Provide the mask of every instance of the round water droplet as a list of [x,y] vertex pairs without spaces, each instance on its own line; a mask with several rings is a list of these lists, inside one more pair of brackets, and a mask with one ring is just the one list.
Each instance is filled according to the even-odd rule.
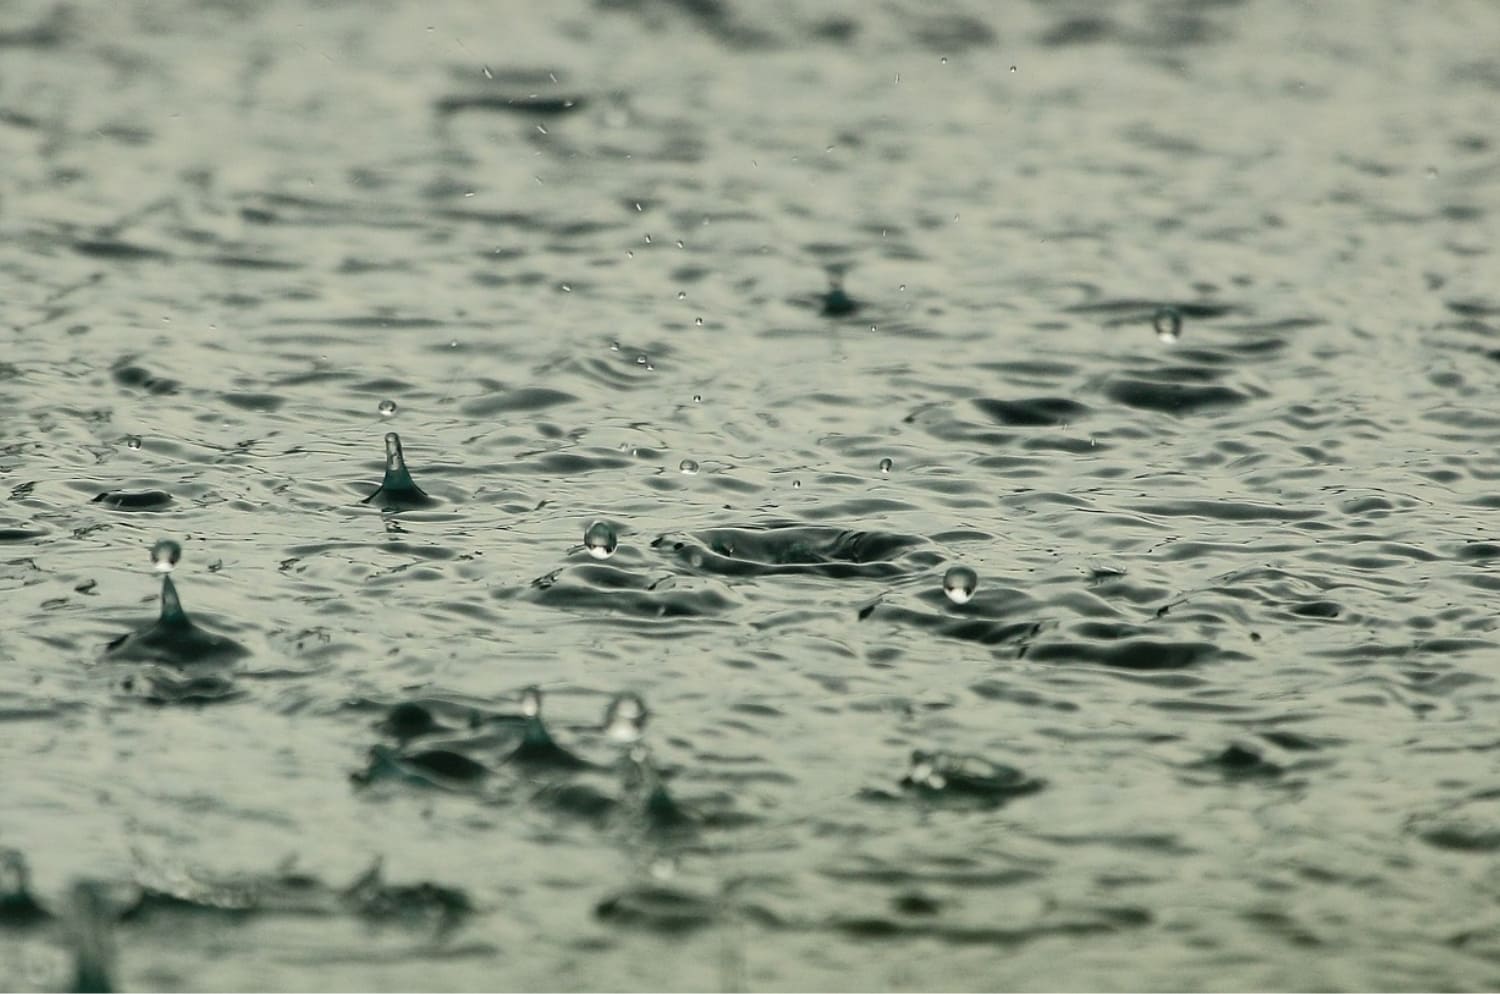
[[1012,64],[1009,68],[1009,72],[1013,73],[1017,72],[1017,66]]
[[686,295],[685,291],[679,291],[677,295],[677,300],[686,300]]
[[1159,340],[1164,343],[1174,343],[1180,339],[1182,320],[1180,313],[1173,307],[1161,307],[1155,314],[1153,318],[1153,325]]
[[882,474],[889,474],[893,468],[893,460],[888,457],[882,459],[879,464],[879,469]]
[[175,541],[168,539],[163,539],[156,542],[151,551],[151,557],[154,569],[162,573],[169,573],[174,569],[181,557],[181,545]]
[[801,488],[802,485],[800,480],[794,480],[792,483],[792,487],[795,489]]
[[639,365],[646,365],[648,362],[648,357],[644,353],[637,355],[635,362]]
[[387,399],[381,401],[378,406],[378,412],[381,417],[389,418],[397,412],[398,408],[397,403],[392,400]]
[[700,316],[695,318],[695,322],[696,326],[701,327],[703,326],[704,322],[703,318]]
[[536,686],[530,686],[523,691],[521,697],[521,709],[524,716],[530,718],[536,718],[540,716],[542,699],[541,691]]
[[701,394],[695,394],[692,399],[694,404],[702,403],[703,398]]
[[943,588],[946,595],[953,603],[962,605],[968,602],[973,596],[977,587],[978,577],[974,570],[965,566],[954,566],[947,571],[943,578]]
[[604,731],[607,737],[623,744],[633,744],[639,741],[643,734],[650,713],[641,698],[636,694],[627,692],[615,696],[607,706],[603,724]]
[[696,475],[699,471],[699,464],[695,461],[691,459],[683,459],[679,466],[680,472],[686,475]]
[[142,446],[142,440],[139,436],[131,435],[126,438],[127,449],[136,450],[140,450]]
[[618,538],[614,528],[609,523],[602,521],[596,521],[589,526],[585,533],[583,542],[585,549],[590,556],[596,559],[603,560],[613,555],[618,545]]
[[621,347],[619,341],[612,341],[610,347],[611,351],[619,352]]

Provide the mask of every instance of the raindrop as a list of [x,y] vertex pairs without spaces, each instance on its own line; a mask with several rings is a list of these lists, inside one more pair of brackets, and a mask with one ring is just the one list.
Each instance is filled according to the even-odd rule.
[[612,341],[610,347],[611,351],[620,352],[620,343],[617,341]]
[[488,79],[493,80],[494,76],[491,70],[488,66],[483,66],[482,69],[483,75]]
[[648,358],[646,354],[642,353],[637,356],[635,362],[639,365],[648,365]]
[[139,436],[133,435],[129,435],[126,439],[127,448],[134,450],[140,450],[142,446],[142,440]]
[[686,300],[686,295],[685,291],[679,291],[677,294],[677,300]]
[[528,718],[536,718],[540,716],[542,699],[541,691],[536,686],[529,686],[521,693],[521,709],[524,716]]
[[1164,343],[1170,344],[1178,341],[1181,333],[1182,319],[1180,313],[1173,307],[1163,307],[1158,309],[1153,318],[1153,325],[1159,340]]
[[883,474],[889,474],[893,468],[893,460],[888,457],[881,459],[879,466],[879,471]]
[[685,475],[696,475],[699,471],[699,465],[695,460],[689,459],[683,459],[679,466],[680,472]]
[[701,327],[703,326],[704,322],[703,318],[700,316],[695,318],[695,322],[696,326]]
[[644,241],[647,245],[652,243],[652,239],[649,233],[644,235]]
[[701,394],[695,394],[692,399],[694,404],[702,403],[702,399],[703,399]]
[[381,417],[388,418],[394,415],[398,409],[397,403],[392,400],[387,399],[381,401],[378,406],[378,412]]
[[963,566],[956,566],[949,569],[945,574],[943,580],[943,589],[949,600],[956,604],[965,604],[972,598],[977,587],[978,577],[973,569]]
[[676,240],[676,246],[680,249],[686,248],[682,240]]
[[156,542],[151,551],[151,557],[154,569],[162,573],[169,573],[175,568],[181,557],[181,545],[175,541],[167,539],[163,539]]
[[599,560],[607,559],[614,554],[618,545],[618,538],[614,528],[609,523],[602,521],[596,521],[589,526],[585,533],[583,541],[585,549],[590,556]]
[[558,286],[561,292],[568,293],[572,293],[572,288],[570,284],[566,283],[562,283]]
[[948,57],[944,56],[940,58],[940,63],[944,65],[948,64]]
[[1017,72],[1017,66],[1012,64],[1009,68],[1009,72],[1013,73]]
[[802,485],[800,480],[794,480],[791,486],[795,489],[799,489]]
[[623,744],[632,745],[640,740],[649,716],[649,712],[641,698],[636,694],[627,692],[617,695],[609,702],[604,716],[603,727],[605,735],[612,740]]

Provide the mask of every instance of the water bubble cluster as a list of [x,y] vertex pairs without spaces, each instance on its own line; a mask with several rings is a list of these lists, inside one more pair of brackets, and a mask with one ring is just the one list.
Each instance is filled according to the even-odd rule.
[[587,528],[584,535],[583,544],[586,552],[592,557],[599,560],[607,559],[614,554],[618,545],[618,538],[615,530],[609,523],[602,521],[596,521]]
[[950,601],[959,605],[965,604],[971,600],[977,588],[978,578],[974,570],[965,566],[954,566],[947,571],[943,578],[943,590]]

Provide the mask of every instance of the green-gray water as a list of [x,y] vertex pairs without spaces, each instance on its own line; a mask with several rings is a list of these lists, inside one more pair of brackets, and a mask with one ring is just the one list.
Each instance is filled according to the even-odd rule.
[[[1495,596],[1500,587],[1500,272],[1492,252],[1500,191],[1500,8],[1489,2],[764,3],[747,1],[9,3],[0,19],[0,989],[425,989],[1494,988],[1500,985],[1500,735]],[[166,614],[151,549],[160,538],[181,543]],[[399,433],[412,476],[384,489],[387,432]]]

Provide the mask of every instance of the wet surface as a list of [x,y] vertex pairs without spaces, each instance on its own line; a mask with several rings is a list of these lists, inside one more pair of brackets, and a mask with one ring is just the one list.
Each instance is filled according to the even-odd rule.
[[[0,723],[0,987],[161,989],[1488,988],[1500,986],[1495,592],[1500,589],[1500,309],[1491,229],[1500,203],[1500,154],[1488,124],[1500,87],[1500,21],[1489,4],[1163,2],[879,5],[578,0],[550,6],[242,3],[80,7],[27,0],[0,8],[0,411]],[[182,546],[160,578],[150,552],[161,538]]]

